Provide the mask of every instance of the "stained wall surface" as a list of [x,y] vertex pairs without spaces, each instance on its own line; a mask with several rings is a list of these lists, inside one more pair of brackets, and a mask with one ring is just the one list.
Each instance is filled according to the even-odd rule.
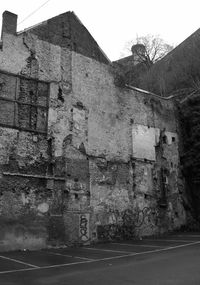
[[17,35],[3,33],[3,46],[0,52],[0,105],[4,112],[0,116],[0,220],[1,224],[0,249],[5,250],[20,248],[33,248],[44,247],[48,244],[54,245],[78,243],[88,243],[92,241],[109,240],[118,237],[123,238],[160,233],[178,228],[186,222],[186,211],[183,205],[184,195],[183,181],[179,171],[178,128],[175,108],[172,102],[143,93],[124,88],[116,87],[114,83],[115,75],[111,66],[61,46],[42,40],[30,32]]

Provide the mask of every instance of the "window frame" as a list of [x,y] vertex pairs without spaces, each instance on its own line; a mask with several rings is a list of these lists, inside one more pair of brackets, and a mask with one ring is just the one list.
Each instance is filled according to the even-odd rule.
[[[0,103],[1,105],[1,101],[11,102],[14,106],[13,123],[12,125],[0,122],[0,127],[4,127],[8,128],[17,129],[23,131],[27,131],[35,133],[47,134],[48,128],[48,118],[49,102],[49,98],[50,86],[49,82],[28,77],[20,75],[15,74],[1,70],[0,69],[0,74],[2,74],[13,77],[15,78],[15,82],[14,99],[8,98],[5,97],[0,95]],[[38,87],[39,83],[44,83],[47,85],[47,89],[46,106],[40,104],[36,104],[22,101],[17,99],[17,97],[19,93],[19,87],[20,79],[34,81],[37,83],[37,93],[38,91]],[[36,129],[24,127],[21,127],[17,125],[18,117],[18,108],[20,105],[25,106],[29,106],[31,111],[31,107],[33,107],[41,110],[45,110],[46,117],[45,130],[46,131]],[[31,125],[30,123],[30,119],[29,120],[29,125]],[[29,112],[29,117],[30,117],[30,113]]]

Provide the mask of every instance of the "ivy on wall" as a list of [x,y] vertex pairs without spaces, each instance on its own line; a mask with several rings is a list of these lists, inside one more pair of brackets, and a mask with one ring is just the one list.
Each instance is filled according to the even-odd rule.
[[181,158],[182,167],[184,176],[186,180],[187,190],[191,198],[192,205],[193,207],[194,213],[197,219],[200,220],[200,206],[199,208],[200,202],[200,94],[197,93],[186,100],[180,106],[180,116],[182,135],[182,144],[183,148]]

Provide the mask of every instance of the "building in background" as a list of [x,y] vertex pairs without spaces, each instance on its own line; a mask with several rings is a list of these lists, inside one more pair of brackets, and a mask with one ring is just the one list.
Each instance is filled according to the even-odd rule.
[[17,15],[6,11],[3,15],[2,38],[0,54],[0,223],[1,227],[0,250],[27,248],[34,249],[54,245],[95,242],[113,239],[158,234],[177,229],[186,223],[187,216],[184,183],[179,166],[179,126],[174,102],[147,92],[116,83],[117,72],[91,35],[73,12],[68,12],[16,34]]

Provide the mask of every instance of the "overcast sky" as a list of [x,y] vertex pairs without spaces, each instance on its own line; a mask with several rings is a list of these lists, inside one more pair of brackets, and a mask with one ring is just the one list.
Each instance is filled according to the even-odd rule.
[[[200,27],[200,0],[136,0],[47,0],[36,0],[32,1],[24,0],[2,0],[0,6],[0,16],[6,10],[10,11],[18,15],[18,31],[65,12],[68,11],[74,11],[79,18],[89,31],[109,58],[113,60],[119,59],[123,52],[125,43],[136,37],[136,35],[141,36],[148,34],[160,35],[167,43],[175,46],[181,42]],[[36,10],[44,4],[37,12],[33,13]],[[32,12],[33,16],[29,16]],[[27,20],[23,20],[28,16]]]

